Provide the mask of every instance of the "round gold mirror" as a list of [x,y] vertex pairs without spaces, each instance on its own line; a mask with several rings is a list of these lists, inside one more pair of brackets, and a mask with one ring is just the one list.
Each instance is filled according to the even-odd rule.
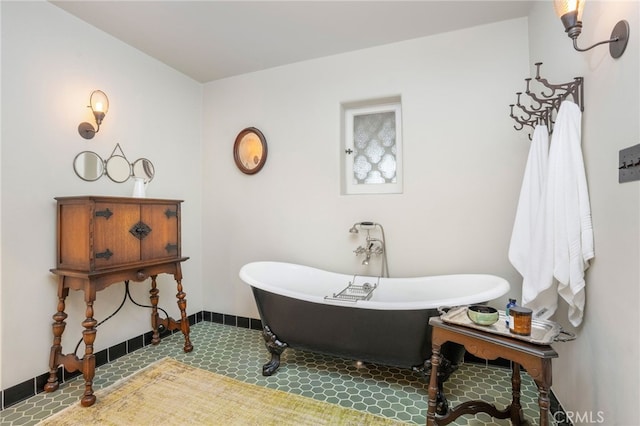
[[234,160],[238,168],[245,174],[254,174],[261,170],[265,163],[267,158],[267,145],[266,140],[261,131],[253,127],[249,127],[241,131],[236,138],[233,150],[234,156]]

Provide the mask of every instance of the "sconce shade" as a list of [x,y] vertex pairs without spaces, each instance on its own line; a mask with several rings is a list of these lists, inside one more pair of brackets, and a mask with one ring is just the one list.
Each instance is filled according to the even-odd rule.
[[78,127],[78,131],[81,136],[86,139],[92,139],[99,130],[101,124],[109,108],[109,102],[108,98],[104,92],[100,90],[96,90],[91,93],[90,100],[90,105],[88,106],[91,110],[95,118],[96,124],[95,130],[92,124],[85,122],[81,123]]
[[561,18],[564,15],[571,12],[577,12],[576,16],[578,21],[582,21],[582,14],[584,7],[585,0],[554,0],[554,6],[557,16]]
[[582,27],[582,15],[584,7],[584,0],[554,0],[554,6],[556,13],[561,20],[569,37],[573,39],[577,38],[580,35]]
[[100,124],[102,120],[108,111],[109,105],[109,101],[105,93],[100,90],[96,90],[91,94],[90,101],[90,107],[93,113],[96,117],[96,121]]

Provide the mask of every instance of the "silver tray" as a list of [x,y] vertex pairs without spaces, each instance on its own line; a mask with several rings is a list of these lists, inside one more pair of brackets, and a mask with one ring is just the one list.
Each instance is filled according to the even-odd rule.
[[576,336],[572,333],[564,331],[559,324],[551,321],[536,319],[532,319],[531,332],[530,336],[522,336],[511,333],[506,325],[506,316],[504,311],[499,311],[499,318],[497,322],[491,325],[480,325],[473,322],[467,315],[467,306],[459,306],[461,307],[451,308],[448,312],[441,314],[441,319],[447,323],[473,328],[481,331],[488,332],[507,337],[522,340],[531,343],[541,345],[548,345],[554,342],[561,342],[574,340]]

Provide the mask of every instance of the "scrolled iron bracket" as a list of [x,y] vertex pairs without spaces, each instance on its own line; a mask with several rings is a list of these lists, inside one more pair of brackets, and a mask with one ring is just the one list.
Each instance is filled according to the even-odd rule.
[[[535,129],[535,126],[539,124],[545,124],[549,132],[552,133],[556,115],[562,102],[570,96],[579,107],[581,111],[584,111],[584,96],[583,77],[575,77],[573,81],[559,84],[552,84],[547,79],[542,77],[540,73],[542,62],[535,63],[536,71],[535,82],[543,88],[537,93],[532,90],[531,84],[534,79],[525,77],[526,89],[524,93],[528,96],[529,102],[528,106],[520,102],[523,92],[516,92],[517,100],[516,104],[510,104],[510,117],[516,121],[515,130],[523,130],[525,126]],[[521,113],[514,113],[514,107],[518,107]],[[531,140],[531,133],[528,138]]]

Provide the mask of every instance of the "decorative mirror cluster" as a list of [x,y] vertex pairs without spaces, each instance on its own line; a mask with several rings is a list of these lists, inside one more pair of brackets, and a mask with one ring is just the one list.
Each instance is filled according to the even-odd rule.
[[118,143],[107,160],[103,160],[97,153],[90,151],[83,151],[76,156],[73,163],[74,170],[77,176],[86,181],[96,181],[105,174],[113,181],[117,183],[121,183],[125,182],[131,177],[143,179],[146,182],[150,182],[153,178],[155,173],[153,163],[149,160],[145,158],[140,158],[130,164]]

